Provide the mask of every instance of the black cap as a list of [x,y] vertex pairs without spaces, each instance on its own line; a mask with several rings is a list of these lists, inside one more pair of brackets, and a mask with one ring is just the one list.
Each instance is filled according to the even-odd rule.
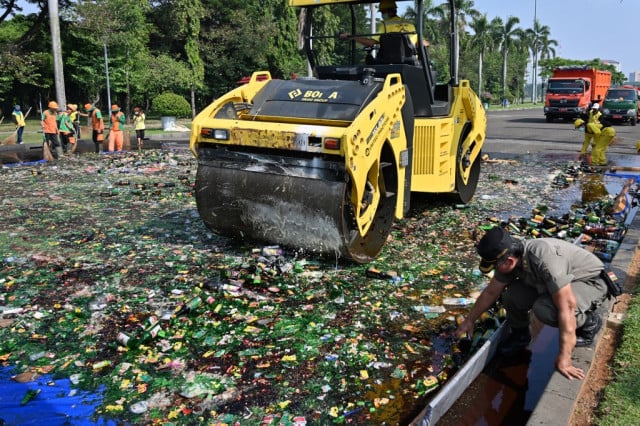
[[508,232],[503,227],[497,226],[486,232],[479,242],[476,250],[481,257],[479,268],[482,273],[487,273],[494,269],[496,263],[508,252],[512,245],[513,240]]

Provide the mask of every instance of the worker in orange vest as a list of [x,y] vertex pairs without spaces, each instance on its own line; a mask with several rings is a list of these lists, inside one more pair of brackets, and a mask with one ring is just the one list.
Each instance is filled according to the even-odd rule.
[[58,137],[57,111],[59,107],[56,101],[50,101],[48,104],[48,109],[42,112],[42,118],[41,123],[44,135],[44,142],[48,147],[54,159],[58,160],[59,154],[59,149],[60,145]]
[[96,153],[100,153],[100,147],[104,140],[104,122],[102,117],[101,112],[98,108],[88,102],[84,107],[88,115],[91,119],[92,129],[92,139],[94,143]]
[[126,117],[124,113],[120,111],[120,109],[117,104],[113,104],[111,110],[110,122],[111,124],[109,135],[109,151],[118,151],[122,151],[123,147],[123,130],[126,119]]

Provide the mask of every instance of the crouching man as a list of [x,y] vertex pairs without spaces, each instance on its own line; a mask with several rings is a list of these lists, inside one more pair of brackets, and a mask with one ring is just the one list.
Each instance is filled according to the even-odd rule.
[[555,368],[568,379],[582,379],[586,376],[583,370],[572,365],[571,357],[574,347],[590,346],[602,325],[602,318],[594,311],[606,300],[608,292],[607,285],[601,277],[604,265],[594,254],[563,240],[547,238],[520,241],[515,239],[503,228],[495,227],[488,231],[479,242],[477,251],[481,258],[480,269],[485,274],[495,269],[494,275],[479,297],[471,311],[457,329],[456,335],[472,334],[475,320],[501,297],[507,312],[507,322],[511,329],[511,333],[498,349],[502,354],[508,356],[526,348],[531,339],[529,327],[530,309],[540,321],[559,330],[559,352],[555,360]]

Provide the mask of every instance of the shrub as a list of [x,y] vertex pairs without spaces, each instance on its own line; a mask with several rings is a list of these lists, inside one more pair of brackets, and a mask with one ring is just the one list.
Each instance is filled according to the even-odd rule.
[[191,116],[191,107],[187,100],[181,96],[170,92],[166,92],[159,95],[153,99],[151,111],[162,116],[174,116],[180,118],[187,118]]

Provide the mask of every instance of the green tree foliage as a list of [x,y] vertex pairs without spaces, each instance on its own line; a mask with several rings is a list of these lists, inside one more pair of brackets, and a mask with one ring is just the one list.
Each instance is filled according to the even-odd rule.
[[48,88],[53,84],[52,80],[43,78],[43,73],[51,69],[51,50],[31,50],[31,38],[27,37],[31,28],[34,28],[36,19],[34,15],[29,16],[19,15],[14,18],[0,22],[0,101],[18,102],[23,103],[31,97],[28,88],[33,87]]
[[290,78],[293,73],[302,73],[305,69],[305,62],[297,47],[297,10],[286,6],[285,0],[252,1],[248,2],[209,0],[206,17],[202,20],[201,56],[208,59],[205,64],[205,73],[210,93],[215,97],[235,86],[235,82],[257,70],[267,70],[276,78]]
[[495,43],[493,35],[497,30],[497,20],[489,21],[486,14],[484,14],[474,18],[470,25],[471,28],[474,32],[474,36],[470,38],[470,47],[478,52],[478,88],[477,93],[482,97],[484,92],[482,82],[484,57],[487,51],[495,46]]
[[153,99],[152,104],[151,112],[163,116],[172,116],[180,118],[183,117],[189,117],[191,112],[190,106],[186,99],[176,93],[166,92],[159,95]]
[[[311,15],[311,23],[313,30],[313,47],[317,63],[325,65],[334,64],[341,64],[364,63],[369,51],[353,40],[340,40],[339,33],[361,35],[368,38],[372,34],[369,5],[355,5],[354,10],[356,27],[352,28],[351,14],[348,7],[338,6],[309,9],[305,12]],[[374,19],[374,27],[378,24],[380,20]]]
[[[446,13],[442,6],[435,6],[432,0],[426,0],[423,4],[423,32],[424,38],[430,42],[433,45],[441,43],[445,41],[447,32],[440,31],[441,22]],[[403,17],[413,21],[417,21],[417,7],[410,7],[409,5]]]
[[[289,7],[287,0],[145,0],[60,0],[61,30],[66,89],[71,102],[78,103],[107,98],[103,51],[106,46],[108,52],[111,90],[116,102],[127,107],[132,102],[149,108],[150,100],[167,91],[186,97],[192,92],[192,102],[198,110],[236,85],[238,80],[258,70],[268,70],[274,78],[291,78],[293,73],[306,75],[307,67],[300,36],[299,17],[311,14],[315,49],[318,62],[328,64],[346,64],[352,62],[363,63],[367,52],[359,45],[339,40],[339,31],[371,34],[370,9],[368,4],[354,4],[357,27],[352,29],[349,8],[339,4],[307,10]],[[555,65],[584,62],[554,57],[557,44],[552,37],[552,29],[540,22],[530,29],[520,27],[516,18],[503,19],[482,15],[471,0],[455,0],[458,16],[456,22],[459,33],[459,76],[469,80],[484,99],[498,102],[505,96],[513,101],[524,97],[523,89],[535,80],[528,65],[534,61],[537,52],[540,80],[545,81]],[[38,5],[38,13],[22,16],[14,0],[0,0],[5,9],[0,15],[0,93],[3,110],[12,102],[34,105],[39,97],[55,99],[53,91],[53,71],[46,3],[28,2]],[[428,51],[440,83],[450,79],[448,1],[425,0],[424,4],[423,31],[431,46]],[[613,70],[613,83],[624,83],[624,76],[596,58],[592,61],[600,68]],[[404,11],[405,18],[414,19],[417,12],[415,4]],[[376,6],[375,23],[380,19]],[[498,21],[501,26],[500,32],[494,28]]]
[[76,23],[72,27],[71,37],[78,39],[82,47],[73,54],[73,67],[70,71],[78,80],[78,85],[89,92],[94,94],[93,99],[97,98],[99,93],[106,87],[106,80],[103,54],[106,47],[109,69],[110,88],[115,95],[112,100],[115,103],[124,103],[128,113],[130,104],[132,83],[138,80],[140,73],[145,71],[141,66],[148,51],[149,37],[149,30],[145,16],[151,5],[145,0],[81,0],[69,12],[70,19]]
[[519,18],[510,15],[504,23],[500,18],[496,18],[496,25],[498,29],[495,35],[500,45],[500,49],[503,59],[502,84],[502,94],[503,98],[508,96],[508,92],[507,87],[509,79],[508,70],[508,58],[510,50],[516,47],[518,40],[522,37],[523,33],[522,29],[517,26],[519,22]]
[[[157,56],[147,55],[141,57],[140,59],[144,69],[138,74],[139,78],[138,84],[152,97],[164,92],[174,90],[174,88],[179,88],[186,89],[184,83],[191,78],[189,74],[192,72],[189,66],[185,62],[179,61],[172,57],[166,54],[161,54]],[[188,92],[184,91],[185,95]]]
[[199,45],[199,37],[201,26],[201,20],[204,16],[204,9],[202,3],[198,0],[175,0],[172,5],[173,12],[171,21],[176,27],[175,35],[184,40],[184,49],[188,63],[192,72],[192,87],[202,87],[204,75],[204,65],[200,56]]
[[531,52],[533,73],[532,74],[532,86],[534,89],[532,92],[532,101],[537,102],[537,92],[538,61],[547,57],[555,56],[555,49],[552,47],[558,45],[557,41],[549,38],[550,34],[550,28],[536,20],[533,27],[526,30],[523,32],[521,39],[523,43]]

